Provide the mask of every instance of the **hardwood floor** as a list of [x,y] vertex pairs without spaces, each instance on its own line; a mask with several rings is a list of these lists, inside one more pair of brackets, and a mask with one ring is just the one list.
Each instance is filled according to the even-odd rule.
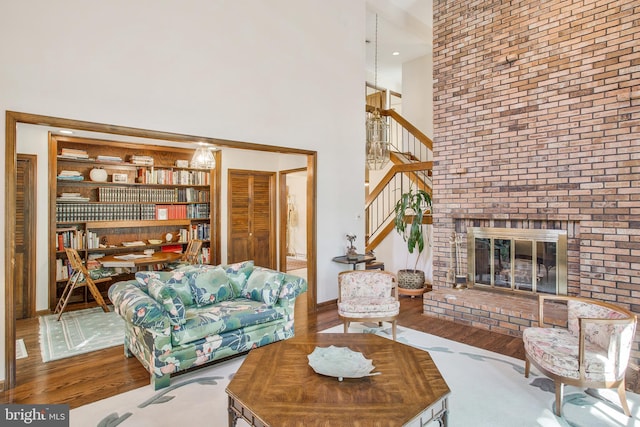
[[[38,318],[17,321],[16,337],[24,339],[29,358],[17,360],[17,388],[3,392],[0,396],[0,403],[28,403],[37,404],[68,403],[72,409],[102,399],[149,384],[149,375],[136,358],[124,358],[122,346],[111,348],[75,357],[46,363],[42,363],[39,342]],[[524,351],[521,339],[495,333],[422,315],[422,298],[401,297],[400,325],[524,360]],[[298,298],[296,305],[296,335],[312,333],[340,324],[335,306],[321,309],[318,313],[306,313],[306,298]]]

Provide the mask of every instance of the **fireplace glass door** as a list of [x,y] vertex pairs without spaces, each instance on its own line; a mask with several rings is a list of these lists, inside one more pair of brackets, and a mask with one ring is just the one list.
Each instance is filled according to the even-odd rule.
[[[469,245],[469,266],[473,271],[472,276],[475,285],[487,286],[495,288],[534,293],[562,294],[566,292],[566,255],[562,257],[557,256],[562,252],[566,253],[566,235],[556,232],[550,234],[548,230],[472,229],[469,235],[470,240]],[[564,260],[564,265],[559,264],[559,260]],[[507,238],[509,234],[514,235]],[[533,234],[538,231],[538,235]]]

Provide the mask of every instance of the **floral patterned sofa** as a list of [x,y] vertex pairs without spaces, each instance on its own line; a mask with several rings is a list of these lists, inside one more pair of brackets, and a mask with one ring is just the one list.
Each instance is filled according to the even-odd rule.
[[109,297],[113,303],[115,311],[125,320],[125,337],[124,346],[125,356],[135,355],[151,375],[151,382],[156,390],[169,385],[171,374],[274,342],[292,337],[294,333],[294,312],[295,298],[307,290],[307,282],[299,277],[260,267],[254,267],[254,261],[246,261],[242,263],[224,266],[199,265],[187,266],[168,272],[137,272],[134,280],[115,283],[109,289]]

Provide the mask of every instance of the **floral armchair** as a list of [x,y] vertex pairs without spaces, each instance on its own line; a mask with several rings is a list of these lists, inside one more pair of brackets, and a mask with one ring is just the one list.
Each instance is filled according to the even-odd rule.
[[[539,295],[539,326],[525,329],[523,338],[526,356],[525,369],[525,377],[529,377],[530,363],[555,382],[555,414],[561,416],[564,384],[588,388],[616,388],[625,415],[630,416],[625,390],[625,373],[629,359],[637,321],[636,315],[627,310],[608,303],[584,298],[565,296]],[[546,302],[567,302],[567,328],[545,327],[544,307]]]
[[344,324],[344,333],[348,332],[349,325],[351,321],[360,322],[374,320],[380,324],[384,321],[391,322],[393,339],[396,339],[397,318],[399,314],[399,302],[395,275],[387,271],[364,270],[355,270],[338,273],[338,313]]

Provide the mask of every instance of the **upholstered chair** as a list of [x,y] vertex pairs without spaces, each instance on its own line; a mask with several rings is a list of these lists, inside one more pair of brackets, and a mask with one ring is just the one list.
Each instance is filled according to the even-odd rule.
[[348,332],[350,322],[377,321],[381,326],[383,322],[391,322],[393,339],[396,339],[397,318],[399,314],[399,302],[395,275],[389,272],[374,270],[354,270],[338,273],[338,313],[344,324],[344,333]]
[[[587,388],[616,388],[624,413],[630,416],[625,390],[625,372],[629,361],[637,320],[636,315],[625,309],[608,303],[590,299],[566,296],[539,295],[539,326],[524,329],[523,338],[526,356],[525,369],[525,377],[529,377],[530,363],[555,382],[555,414],[562,416],[563,384]],[[549,306],[554,302],[567,303],[567,328],[545,326],[545,302]]]

